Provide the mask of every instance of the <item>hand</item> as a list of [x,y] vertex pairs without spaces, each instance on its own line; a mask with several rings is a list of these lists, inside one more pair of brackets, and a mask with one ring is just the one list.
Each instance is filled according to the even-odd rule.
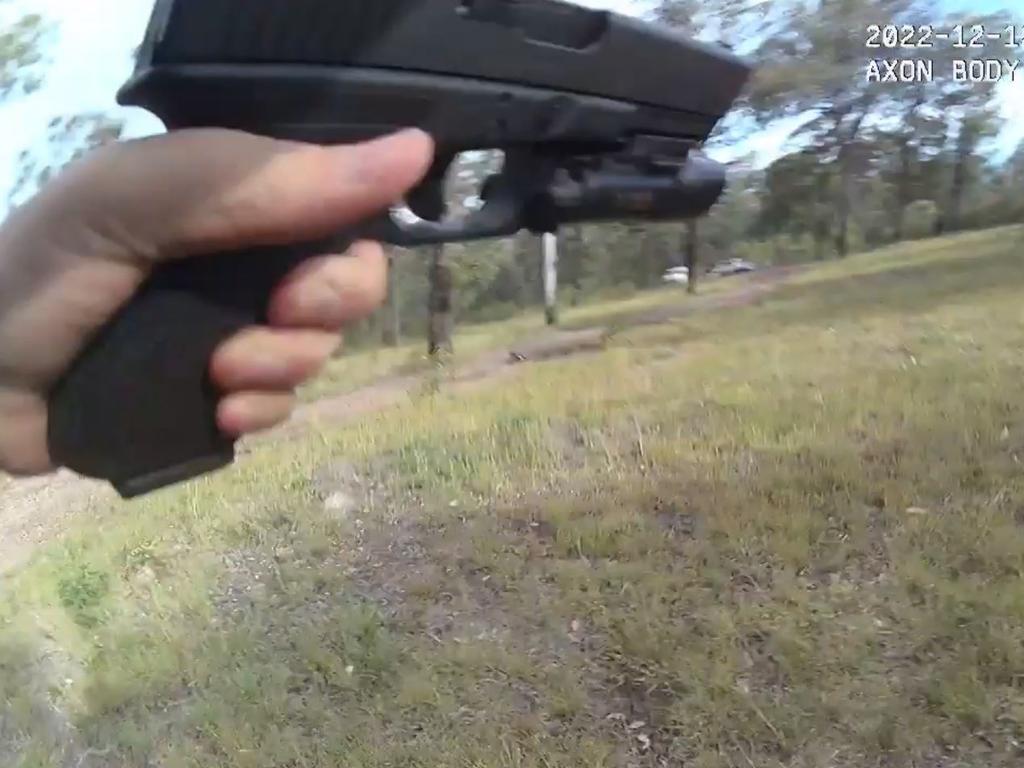
[[[53,469],[47,448],[47,394],[90,339],[134,293],[160,261],[249,246],[295,242],[327,236],[398,201],[425,175],[434,152],[430,138],[418,131],[408,131],[362,145],[328,148],[284,142],[223,130],[193,130],[102,148],[71,167],[0,227],[0,469],[16,474],[39,474]],[[234,438],[287,421],[295,404],[294,389],[318,373],[341,343],[340,329],[378,308],[386,293],[386,260],[379,245],[360,241],[344,255],[326,255],[307,262],[285,279],[270,299],[268,327],[249,328],[221,345],[210,364],[211,379],[224,393],[217,415],[221,431]]]

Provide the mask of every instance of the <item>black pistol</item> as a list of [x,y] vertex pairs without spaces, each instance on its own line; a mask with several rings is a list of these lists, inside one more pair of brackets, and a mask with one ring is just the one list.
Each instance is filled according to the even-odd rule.
[[[128,499],[226,466],[234,460],[234,441],[220,434],[214,417],[220,395],[209,382],[208,367],[215,348],[241,328],[262,323],[272,288],[303,259],[340,248],[353,238],[369,238],[404,246],[556,231],[563,224],[625,219],[678,220],[705,214],[724,191],[725,170],[698,150],[737,99],[752,71],[745,61],[722,48],[703,44],[642,21],[551,0],[157,0],[132,79],[120,91],[119,104],[151,110],[171,131],[195,127],[233,128],[271,137],[324,144],[358,142],[414,126],[429,132],[438,146],[434,168],[406,200],[406,211],[386,210],[354,230],[322,242],[302,242],[188,259],[159,268],[131,301],[92,341],[50,395],[49,448],[56,464],[111,483]],[[459,152],[499,148],[506,155],[503,169],[483,184],[481,205],[457,221],[445,217],[444,179]]]

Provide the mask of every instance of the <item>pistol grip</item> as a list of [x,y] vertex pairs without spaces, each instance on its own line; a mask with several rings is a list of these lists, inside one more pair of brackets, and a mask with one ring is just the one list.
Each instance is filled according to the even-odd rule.
[[85,475],[110,481],[124,498],[130,498],[228,466],[234,458],[234,442],[220,433],[215,418],[220,395],[207,374],[213,353],[221,343],[245,327],[265,323],[268,300],[275,286],[297,265],[310,256],[339,249],[337,242],[261,248],[187,259],[159,267],[129,303],[98,333],[50,395],[48,437],[53,462]]

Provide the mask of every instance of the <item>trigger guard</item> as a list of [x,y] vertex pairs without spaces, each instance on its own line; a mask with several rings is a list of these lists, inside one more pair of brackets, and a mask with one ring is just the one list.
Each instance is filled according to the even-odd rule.
[[430,182],[416,187],[407,195],[406,202],[407,207],[420,219],[439,223],[444,217],[447,211],[447,205],[444,199],[444,185],[440,182]]
[[445,200],[445,183],[449,169],[455,160],[456,154],[450,151],[438,153],[428,172],[421,182],[406,197],[406,205],[419,219],[434,222],[440,222],[444,217],[447,211],[447,204]]
[[393,209],[372,225],[369,231],[362,233],[365,237],[371,237],[396,245],[407,247],[442,243],[461,242],[485,238],[512,236],[522,228],[522,203],[506,198],[486,201],[483,207],[459,219],[447,221],[432,221],[424,219],[410,206],[403,208]]
[[405,208],[395,208],[359,230],[360,236],[406,247],[512,236],[528,225],[526,212],[532,209],[549,185],[556,167],[550,158],[539,156],[528,150],[508,150],[506,154],[506,162],[502,172],[488,178],[481,192],[482,206],[459,219],[443,220],[443,215],[432,219],[422,213],[435,214],[438,209],[424,210],[412,202],[428,204],[431,184],[443,183],[444,175],[455,156],[449,153],[438,159],[417,191],[407,198]]

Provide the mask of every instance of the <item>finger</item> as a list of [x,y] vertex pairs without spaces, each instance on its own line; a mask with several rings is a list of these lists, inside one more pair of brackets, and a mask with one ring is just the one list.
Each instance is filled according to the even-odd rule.
[[0,469],[16,476],[41,474],[53,470],[46,444],[47,424],[46,403],[35,393],[27,390],[9,389],[0,385]]
[[225,392],[252,391],[291,391],[316,375],[341,345],[341,338],[338,334],[314,330],[276,330],[268,328],[249,328],[226,342],[216,351],[211,362],[210,374],[215,384]]
[[62,211],[121,246],[126,256],[174,257],[254,245],[272,245],[324,237],[385,208],[401,199],[425,174],[433,157],[433,141],[422,131],[409,130],[363,144],[329,147],[281,141],[222,129],[194,129],[106,147],[73,168],[48,190],[48,195],[59,200]]
[[238,437],[270,429],[287,421],[297,404],[294,394],[258,392],[246,392],[228,395],[219,404],[217,416],[219,429],[228,437]]
[[272,325],[283,327],[302,327],[338,331],[346,325],[366,317],[378,308],[387,296],[387,260],[381,247],[377,243],[360,242],[353,245],[346,256],[328,256],[308,261],[295,270],[275,292],[270,302],[269,319]]

